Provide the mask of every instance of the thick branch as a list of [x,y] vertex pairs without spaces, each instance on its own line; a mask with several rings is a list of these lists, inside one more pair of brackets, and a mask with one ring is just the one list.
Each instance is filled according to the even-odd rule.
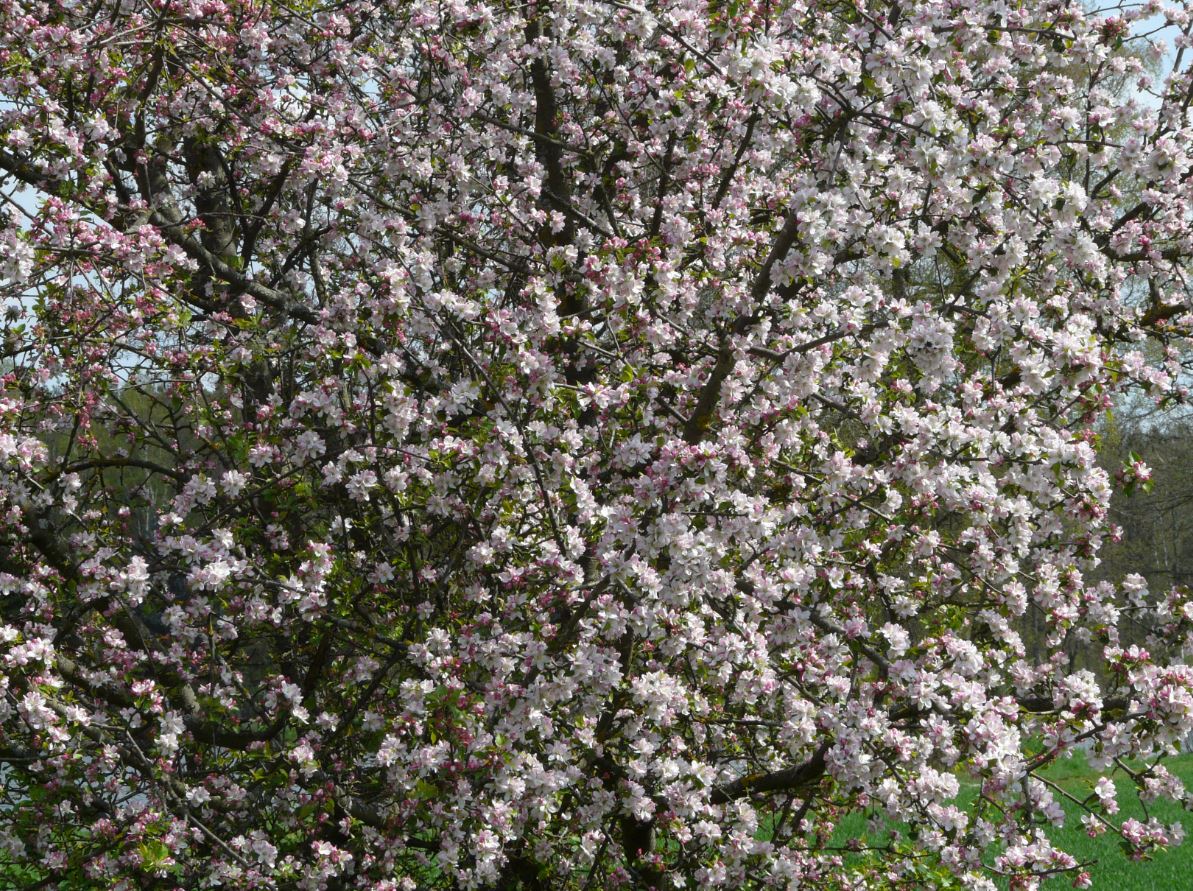
[[[695,408],[684,427],[683,435],[686,442],[694,445],[705,437],[719,402],[724,382],[736,366],[732,342],[732,338],[745,333],[757,320],[757,314],[739,316],[729,332],[721,338],[716,361],[707,380],[699,392]],[[794,243],[798,230],[798,217],[792,210],[787,216],[751,286],[750,293],[752,305],[759,306],[771,288],[774,265],[786,255]]]
[[732,782],[714,789],[711,798],[713,804],[719,805],[752,795],[780,791],[804,791],[815,785],[823,776],[826,770],[825,755],[830,745],[825,742],[810,759],[800,764],[774,773],[754,774],[744,776]]

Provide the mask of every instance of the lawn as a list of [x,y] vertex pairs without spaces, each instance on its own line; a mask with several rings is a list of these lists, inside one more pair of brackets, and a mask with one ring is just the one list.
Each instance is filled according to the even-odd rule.
[[[1090,870],[1096,888],[1118,891],[1168,891],[1193,887],[1193,814],[1172,801],[1160,800],[1149,806],[1148,813],[1166,824],[1182,822],[1189,837],[1182,845],[1157,854],[1151,860],[1132,861],[1123,850],[1120,837],[1108,833],[1096,839],[1090,839],[1081,826],[1079,809],[1065,800],[1068,819],[1064,828],[1054,830],[1049,834],[1061,848],[1070,852],[1080,860],[1098,860]],[[1080,754],[1054,766],[1046,774],[1069,792],[1080,798],[1087,796],[1101,774],[1090,769]],[[1129,817],[1143,819],[1144,815],[1130,780],[1120,774],[1115,779],[1122,811],[1115,818],[1116,824]],[[1188,789],[1193,790],[1193,754],[1185,754],[1166,762],[1168,769],[1182,779]],[[1044,885],[1048,891],[1071,887],[1071,879],[1056,878]]]
[[[1097,861],[1089,869],[1096,889],[1107,891],[1174,891],[1193,887],[1193,813],[1170,801],[1159,801],[1148,807],[1148,814],[1167,824],[1179,821],[1185,826],[1188,837],[1182,845],[1157,854],[1150,860],[1134,861],[1124,852],[1119,835],[1107,833],[1097,838],[1089,838],[1080,822],[1081,812],[1077,806],[1058,795],[1068,817],[1064,828],[1050,829],[1049,834],[1059,847],[1072,854],[1080,861]],[[1102,774],[1090,768],[1082,754],[1078,753],[1071,758],[1051,766],[1044,774],[1078,799],[1085,799]],[[1130,779],[1120,774],[1115,777],[1121,810],[1112,820],[1117,825],[1129,817],[1145,818]],[[1180,777],[1193,794],[1193,753],[1179,756],[1165,762],[1171,772]],[[852,815],[841,822],[834,837],[839,840],[865,836],[865,819],[860,815]],[[1049,880],[1043,885],[1044,891],[1058,891],[1072,887],[1072,876],[1061,876]],[[962,786],[962,808],[974,795],[973,787]]]

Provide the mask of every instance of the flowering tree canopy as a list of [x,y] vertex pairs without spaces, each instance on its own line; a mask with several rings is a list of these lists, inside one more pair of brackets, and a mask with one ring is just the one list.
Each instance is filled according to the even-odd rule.
[[[390,2],[362,0],[3,0],[0,4],[0,273],[6,306],[0,356],[0,867],[38,887],[204,889],[996,887],[1030,888],[1057,871],[1088,884],[1086,866],[1048,840],[1066,793],[1040,771],[1079,746],[1147,799],[1186,795],[1161,761],[1193,727],[1193,599],[1096,574],[1114,475],[1096,464],[1096,423],[1121,392],[1179,401],[1193,318],[1193,135],[1186,3],[1091,10],[1074,0],[581,0]],[[1109,779],[1077,805],[1092,832],[1116,832],[1137,855],[1180,839],[1173,826],[1122,817]],[[834,827],[855,812],[887,825],[857,857]],[[1143,482],[1147,467],[1129,461],[1118,480]]]

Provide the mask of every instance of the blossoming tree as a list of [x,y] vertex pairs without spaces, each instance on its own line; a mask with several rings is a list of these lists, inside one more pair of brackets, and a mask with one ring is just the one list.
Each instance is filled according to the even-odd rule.
[[[1189,594],[1093,580],[1114,478],[1095,463],[1096,421],[1127,387],[1178,400],[1193,314],[1187,276],[1193,245],[1193,80],[1183,62],[1191,21],[1184,3],[1092,11],[1073,0],[540,0],[524,3],[229,0],[3,0],[0,4],[0,246],[4,316],[0,399],[0,875],[52,888],[720,888],[1033,886],[1050,873],[1089,883],[1089,867],[1048,840],[1067,794],[1041,771],[1081,745],[1109,777],[1069,809],[1141,854],[1180,839],[1173,827],[1121,816],[1111,776],[1128,777],[1144,800],[1186,795],[1162,760],[1193,727],[1193,672],[1182,660],[1193,626]],[[862,853],[834,827],[857,812],[876,823]],[[1029,657],[1026,628],[1045,628],[1044,658]]]

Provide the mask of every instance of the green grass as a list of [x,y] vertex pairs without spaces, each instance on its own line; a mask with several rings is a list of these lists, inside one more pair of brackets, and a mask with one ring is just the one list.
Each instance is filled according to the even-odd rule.
[[[1179,822],[1185,826],[1187,838],[1180,846],[1157,853],[1147,860],[1133,861],[1124,850],[1120,836],[1109,831],[1096,838],[1090,838],[1081,823],[1082,810],[1078,806],[1057,794],[1066,815],[1065,826],[1046,830],[1058,847],[1076,857],[1079,862],[1096,861],[1088,867],[1096,889],[1107,891],[1176,891],[1193,888],[1193,814],[1174,802],[1162,800],[1149,805],[1147,815],[1167,824]],[[1103,773],[1090,768],[1082,754],[1078,753],[1049,767],[1043,774],[1077,799],[1085,799]],[[1121,810],[1110,821],[1116,825],[1131,817],[1146,819],[1131,780],[1120,772],[1114,776]],[[834,835],[836,845],[852,838],[865,839],[866,819],[862,814],[851,814],[840,822]],[[1164,761],[1169,771],[1179,776],[1193,796],[1193,754],[1186,754]],[[1072,874],[1051,878],[1043,884],[1044,891],[1058,891],[1072,887]],[[958,806],[965,810],[975,796],[975,786],[963,783]],[[852,855],[846,861],[857,861],[860,856]]]
[[[1091,840],[1080,824],[1080,810],[1070,802],[1063,801],[1068,818],[1064,827],[1050,831],[1050,836],[1059,847],[1073,854],[1079,861],[1096,860],[1097,864],[1089,868],[1095,887],[1117,891],[1171,891],[1193,887],[1193,814],[1174,802],[1159,800],[1148,806],[1148,814],[1166,824],[1182,822],[1188,837],[1180,846],[1157,853],[1151,860],[1136,861],[1131,859],[1122,848],[1120,837],[1109,832]],[[1081,755],[1053,766],[1046,775],[1075,797],[1084,798],[1102,774],[1090,769]],[[1130,779],[1120,773],[1114,777],[1121,809],[1112,821],[1117,825],[1130,816],[1144,820],[1144,813]],[[1193,792],[1193,753],[1166,760],[1165,765]],[[1055,878],[1044,885],[1046,891],[1055,891],[1071,887],[1071,878]]]

